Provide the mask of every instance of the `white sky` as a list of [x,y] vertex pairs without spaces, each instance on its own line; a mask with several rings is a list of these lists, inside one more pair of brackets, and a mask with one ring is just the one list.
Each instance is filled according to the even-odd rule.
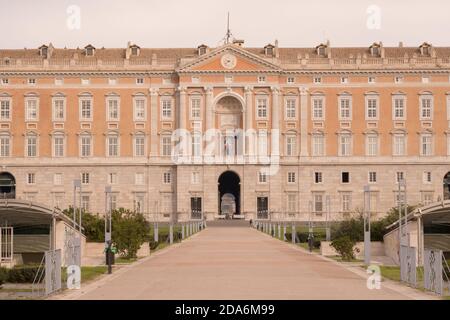
[[[426,40],[434,45],[450,46],[450,0],[268,0],[120,0],[0,0],[0,28],[2,32],[0,48],[36,48],[42,44],[51,42],[57,47],[83,47],[90,42],[96,47],[125,47],[128,40],[134,42],[142,47],[195,47],[202,43],[216,47],[225,34],[227,10],[231,12],[231,29],[236,38],[245,39],[245,46],[262,46],[278,38],[280,47],[312,47],[329,38],[332,46],[367,46],[376,41],[383,41],[385,46],[397,46],[399,41],[403,41],[405,45],[417,46]],[[67,26],[67,8],[71,5],[77,5],[81,10],[81,29],[71,31]],[[366,11],[370,5],[377,5],[381,10],[381,29],[368,29],[367,22],[369,15]]]

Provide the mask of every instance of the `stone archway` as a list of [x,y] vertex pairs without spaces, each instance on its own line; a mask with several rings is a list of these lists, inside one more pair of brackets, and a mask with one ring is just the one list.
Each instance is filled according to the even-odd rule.
[[226,171],[221,174],[218,180],[218,195],[219,199],[218,208],[219,215],[222,218],[231,217],[231,218],[235,215],[240,215],[241,210],[240,199],[241,199],[240,192],[240,178],[235,172],[231,171]]
[[232,95],[225,95],[217,100],[215,107],[216,127],[220,132],[219,142],[218,147],[219,145],[218,155],[227,156],[243,155],[243,142],[242,138],[243,120],[243,103],[236,97]]
[[450,200],[450,172],[447,172],[443,179],[443,200]]

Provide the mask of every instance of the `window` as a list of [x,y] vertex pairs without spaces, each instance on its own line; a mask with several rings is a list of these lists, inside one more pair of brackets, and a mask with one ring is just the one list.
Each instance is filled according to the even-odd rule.
[[28,81],[28,85],[36,85],[36,81],[37,82],[35,78],[29,78]]
[[224,83],[232,83],[234,79],[233,80],[233,76],[229,75],[225,75],[224,81],[226,82]]
[[82,195],[81,199],[82,201],[82,210],[86,212],[89,212],[90,208],[90,196],[88,195]]
[[64,157],[65,145],[65,139],[63,135],[62,134],[58,134],[53,137],[53,156],[56,157]]
[[286,99],[285,111],[285,115],[286,119],[295,119],[296,117],[296,99],[292,98],[287,98],[289,99]]
[[368,182],[371,183],[376,183],[377,181],[377,173],[372,171],[370,173],[369,171],[368,178]]
[[396,120],[405,120],[406,118],[406,112],[405,108],[406,108],[405,104],[406,100],[405,97],[401,96],[394,96],[393,101],[393,119]]
[[107,98],[107,120],[110,121],[118,121],[119,119],[119,110],[120,106],[119,105],[119,99],[117,98]]
[[348,172],[341,172],[341,183],[350,183],[350,173]]
[[26,108],[26,121],[38,121],[38,116],[39,112],[38,108],[38,99],[36,98],[28,98],[25,100]]
[[109,173],[108,176],[108,182],[110,185],[114,185],[118,183],[118,177],[117,173]]
[[135,194],[134,205],[134,211],[137,213],[143,213],[145,209],[145,194],[141,193],[137,193]]
[[197,157],[201,156],[202,146],[202,137],[201,133],[198,132],[194,132],[192,135],[192,148],[191,153],[192,151],[192,156]]
[[0,156],[3,157],[9,157],[10,155],[10,151],[11,145],[10,147],[11,141],[11,139],[9,135],[0,135]]
[[432,182],[432,173],[430,171],[426,171],[424,172],[423,173],[423,182],[428,184]]
[[325,115],[324,108],[324,98],[313,98],[312,101],[312,116],[314,120],[320,120],[324,119]]
[[287,177],[287,182],[290,183],[295,183],[296,181],[296,173],[294,172],[288,172]]
[[447,116],[447,120],[450,121],[450,94],[447,94],[446,101]]
[[424,156],[430,156],[433,154],[432,145],[432,134],[422,134],[421,137],[421,155]]
[[109,78],[108,80],[108,84],[111,85],[116,85],[117,83],[117,79],[113,78]]
[[371,133],[373,134],[368,134],[366,138],[366,155],[369,156],[377,156],[378,154],[378,136],[379,135]]
[[288,194],[287,197],[287,211],[290,213],[295,213],[297,210],[297,195],[295,194]]
[[166,98],[161,101],[161,105],[162,111],[161,111],[163,120],[164,119],[172,119],[172,100]]
[[134,137],[134,155],[137,157],[141,157],[145,156],[145,137],[143,134],[139,134]]
[[107,155],[111,157],[114,157],[119,155],[119,137],[116,135],[111,135],[107,137]]
[[143,98],[135,98],[134,101],[134,120],[137,121],[145,121],[146,119],[146,100]]
[[315,193],[313,196],[313,209],[315,213],[322,213],[324,208],[324,195],[320,193]]
[[338,101],[339,101],[339,119],[342,120],[351,120],[352,116],[351,107],[351,97],[340,97]]
[[295,156],[296,154],[296,136],[291,135],[287,135],[289,136],[286,136],[286,156]]
[[92,120],[92,98],[84,98],[80,99],[80,121],[88,121]]
[[61,173],[55,173],[53,179],[53,181],[54,185],[59,186],[63,184],[63,174]]
[[318,84],[322,83],[322,77],[318,76],[316,76],[313,78],[313,82],[314,84]]
[[144,84],[144,78],[136,78],[136,84],[140,85]]
[[89,85],[90,83],[90,79],[81,79],[81,84],[84,85]]
[[423,120],[432,120],[433,110],[433,100],[431,96],[429,95],[425,95],[420,98],[420,119]]
[[81,183],[85,185],[88,185],[90,182],[90,174],[86,172],[82,172],[84,173],[81,173]]
[[349,81],[348,77],[341,77],[340,81],[342,85],[343,84],[347,84]]
[[144,185],[144,173],[138,172],[140,173],[135,173],[135,184],[138,185]]
[[323,177],[322,172],[314,172],[314,183],[317,184],[321,184],[323,181]]
[[54,81],[55,85],[63,85],[64,81],[62,78],[56,78]]
[[405,175],[403,171],[399,171],[401,172],[396,172],[396,183],[398,183],[403,180],[405,179]]
[[394,156],[402,156],[406,155],[406,135],[403,133],[397,133],[399,134],[394,134],[393,139],[394,140],[393,153]]
[[347,133],[344,133],[339,135],[339,156],[350,156],[351,154],[351,148],[352,138],[351,134]]
[[171,172],[164,172],[163,175],[163,183],[166,184],[170,184],[171,182]]
[[295,82],[295,78],[293,77],[288,77],[287,80],[287,84],[294,84]]
[[345,212],[344,213],[352,211],[351,210],[351,193],[349,192],[342,192],[341,195],[341,212]]
[[27,184],[34,185],[36,183],[35,174],[36,173],[27,173]]
[[324,156],[325,154],[325,138],[323,134],[314,134],[312,137],[312,152],[313,156]]
[[424,205],[428,205],[432,203],[433,203],[433,192],[422,192],[422,204]]
[[201,101],[200,97],[192,97],[190,103],[191,101],[191,119],[200,119],[201,117]]
[[54,98],[53,101],[53,121],[64,121],[65,119],[65,99],[63,98]]
[[117,199],[118,195],[116,194],[111,193],[110,196],[110,201],[109,205],[111,210],[113,211],[117,209]]
[[428,76],[422,76],[422,83],[429,83],[430,81],[430,77]]
[[7,78],[2,78],[1,80],[1,84],[5,85],[9,84],[9,79]]
[[196,76],[195,76],[191,77],[191,79],[192,83],[196,84],[200,83],[200,77]]
[[263,119],[267,117],[267,99],[265,98],[258,98],[257,101],[257,118]]
[[64,193],[58,192],[54,193],[53,194],[53,204],[55,208],[59,208],[59,209],[63,208],[64,202]]
[[376,83],[376,78],[372,76],[368,77],[368,82],[369,84],[373,84]]
[[0,102],[0,121],[10,121],[11,119],[11,100],[9,99],[1,99]]
[[264,76],[258,76],[258,83],[265,83],[266,81],[266,77]]
[[170,156],[171,154],[172,143],[171,142],[171,137],[169,136],[163,136],[161,139],[161,152],[162,156]]
[[80,137],[80,153],[81,157],[90,157],[92,154],[92,139],[90,135],[85,134]]
[[34,135],[28,135],[26,138],[26,156],[29,157],[36,157],[37,155],[37,136],[33,134]]
[[267,182],[267,173],[264,171],[260,171],[262,170],[258,171],[258,182],[262,184],[268,183]]
[[196,172],[192,172],[191,177],[191,183],[194,184],[199,184],[200,182],[200,172],[194,171]]
[[369,96],[366,100],[366,119],[369,120],[377,120],[378,118],[378,98],[373,96]]
[[394,82],[397,83],[402,83],[404,79],[403,76],[395,76],[394,78]]

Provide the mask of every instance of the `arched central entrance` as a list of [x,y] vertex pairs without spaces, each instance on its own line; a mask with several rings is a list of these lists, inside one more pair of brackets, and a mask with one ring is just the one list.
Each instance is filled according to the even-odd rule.
[[219,195],[218,211],[221,218],[231,218],[235,215],[240,215],[240,178],[235,172],[231,171],[226,171],[220,175],[218,182],[218,197]]
[[8,172],[1,172],[0,175],[0,198],[5,199],[15,199],[15,192],[16,182],[14,176]]

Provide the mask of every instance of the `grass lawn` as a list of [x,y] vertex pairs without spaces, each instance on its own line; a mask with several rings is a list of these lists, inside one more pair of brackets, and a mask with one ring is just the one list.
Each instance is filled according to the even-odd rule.
[[138,260],[137,258],[130,258],[132,259],[119,257],[115,259],[115,263],[118,264],[129,264],[134,262]]
[[[107,272],[107,266],[82,266],[81,269],[81,281],[82,283],[86,282],[91,281]],[[62,280],[62,284],[67,282],[67,277],[66,268],[62,268],[61,276]]]
[[[309,251],[309,247],[308,243],[297,243],[297,245]],[[312,252],[316,253],[320,253],[320,248],[313,248],[313,251]]]

